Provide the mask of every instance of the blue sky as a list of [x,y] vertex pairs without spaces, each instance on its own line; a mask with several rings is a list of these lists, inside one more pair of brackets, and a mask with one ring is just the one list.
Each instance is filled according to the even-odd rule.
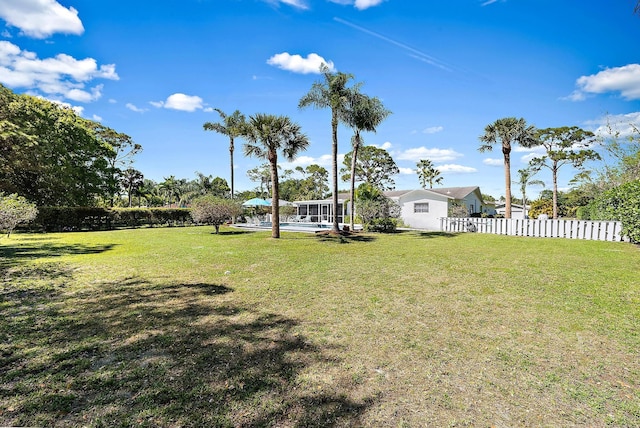
[[[166,176],[193,179],[196,171],[229,179],[228,139],[202,129],[203,122],[220,120],[213,107],[230,113],[237,109],[248,115],[263,113],[286,115],[301,125],[312,144],[293,164],[281,164],[285,168],[316,163],[330,169],[331,137],[329,111],[297,108],[298,101],[321,76],[316,72],[323,61],[335,70],[353,74],[366,94],[379,97],[393,114],[378,128],[378,132],[366,134],[364,142],[387,149],[403,172],[395,177],[397,190],[420,187],[414,168],[419,159],[431,159],[442,172],[445,187],[479,185],[482,191],[497,197],[505,193],[501,151],[478,153],[479,137],[486,125],[502,117],[517,116],[538,127],[578,126],[595,132],[609,120],[618,123],[623,133],[630,122],[640,126],[640,16],[632,14],[636,0],[423,0],[159,0],[151,1],[45,0],[1,0],[0,5],[0,82],[17,92],[33,94],[71,105],[82,115],[129,135],[144,148],[134,166],[147,177],[161,182]],[[239,141],[235,157],[236,191],[256,188],[245,173],[261,161],[243,157]],[[512,156],[512,176],[534,154],[516,148]],[[350,130],[339,128],[339,153],[350,152]],[[566,188],[574,173],[566,168],[561,175],[559,185]],[[545,170],[536,177],[550,183],[550,176]]]

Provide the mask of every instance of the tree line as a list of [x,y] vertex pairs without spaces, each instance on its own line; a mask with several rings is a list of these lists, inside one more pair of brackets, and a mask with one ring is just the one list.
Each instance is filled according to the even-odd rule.
[[[329,110],[332,136],[332,163],[330,172],[317,164],[280,172],[279,157],[292,160],[309,146],[309,142],[299,125],[286,116],[260,113],[247,117],[237,110],[230,115],[219,109],[220,122],[206,122],[202,128],[228,136],[230,159],[230,186],[225,179],[196,172],[196,179],[188,180],[170,176],[158,183],[144,178],[143,173],[131,167],[135,156],[143,149],[128,136],[77,115],[73,110],[29,95],[17,95],[0,84],[0,193],[18,195],[39,206],[112,206],[183,207],[206,195],[224,199],[245,199],[268,195],[274,200],[273,214],[277,218],[279,199],[302,200],[332,198],[333,210],[337,212],[338,178],[350,182],[351,213],[358,199],[355,183],[359,182],[380,191],[394,189],[393,177],[400,170],[385,149],[364,145],[363,132],[373,132],[391,114],[378,98],[363,94],[361,83],[351,83],[354,75],[331,71],[324,65],[321,69],[322,79],[313,83],[309,91],[300,98],[298,106],[302,110],[311,107]],[[574,126],[538,129],[521,118],[506,117],[487,125],[480,137],[480,152],[499,146],[504,156],[506,217],[511,215],[512,183],[519,184],[525,205],[527,186],[545,184],[536,178],[544,168],[551,173],[552,190],[540,192],[541,197],[532,203],[532,213],[547,213],[553,218],[569,215],[598,216],[603,210],[588,209],[604,191],[639,179],[638,128],[631,137],[623,137],[611,130],[609,138],[596,137],[593,133]],[[243,141],[243,155],[261,159],[266,162],[246,173],[258,186],[253,191],[235,192],[234,159],[235,143],[240,137]],[[510,156],[514,144],[529,148],[542,147],[545,154],[533,158],[527,167],[518,171],[518,181],[511,181]],[[429,159],[421,159],[415,166],[421,186],[426,189],[442,183],[441,173]],[[341,123],[352,130],[351,149],[345,156],[342,168],[338,170],[338,127]],[[558,171],[568,164],[580,171],[572,182],[573,190],[566,196],[558,188]],[[596,143],[616,162],[594,172],[586,169],[588,162],[601,159]],[[367,187],[360,192],[363,200],[374,193]],[[278,225],[273,225],[272,236],[279,237]],[[333,232],[338,231],[337,216],[334,216]],[[566,207],[568,198],[577,206]],[[390,210],[379,206],[381,212]]]
[[[308,93],[302,96],[298,104],[299,109],[311,107],[330,110],[332,135],[332,156],[330,192],[332,196],[333,216],[332,233],[339,233],[338,218],[338,126],[340,122],[353,130],[350,177],[351,177],[351,204],[354,200],[356,167],[358,151],[363,144],[361,133],[365,131],[374,132],[378,126],[390,113],[378,98],[368,96],[360,91],[362,84],[358,83],[349,86],[354,75],[341,72],[331,72],[324,63],[319,70],[324,79],[313,83]],[[242,137],[246,142],[243,146],[243,154],[265,160],[268,164],[273,216],[276,220],[272,222],[272,237],[278,238],[280,234],[278,221],[280,192],[278,165],[278,156],[291,161],[301,152],[307,149],[309,142],[308,137],[301,131],[300,126],[288,117],[259,113],[247,118],[237,110],[230,116],[218,109],[221,119],[220,123],[207,122],[203,125],[205,130],[211,130],[228,136],[231,162],[231,181],[234,182],[233,159],[235,138]]]

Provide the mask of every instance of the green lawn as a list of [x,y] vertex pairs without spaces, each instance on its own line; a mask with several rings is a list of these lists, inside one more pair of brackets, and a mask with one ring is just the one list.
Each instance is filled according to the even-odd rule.
[[17,234],[0,239],[0,426],[399,426],[640,426],[640,250],[631,244],[470,234],[408,233],[340,238],[283,232],[281,240],[270,239],[270,232],[247,232],[226,228],[221,235],[212,235],[212,226],[61,234]]

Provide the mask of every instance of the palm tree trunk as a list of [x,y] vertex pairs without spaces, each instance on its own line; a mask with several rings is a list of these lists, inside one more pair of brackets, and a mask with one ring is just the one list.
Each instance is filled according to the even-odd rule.
[[510,151],[503,149],[504,160],[505,176],[505,190],[506,196],[505,194],[506,199],[505,204],[505,218],[510,219],[512,211],[511,206],[511,188],[510,165]]
[[[231,184],[230,182],[231,192],[231,199],[234,199],[234,163],[233,159],[234,147],[234,140],[232,136],[230,139],[230,144],[229,148],[230,154],[230,178]],[[232,224],[236,223],[235,222],[235,216],[232,216],[231,223]]]
[[230,173],[231,173],[230,177],[231,195],[231,199],[234,199],[234,163],[233,159],[234,149],[234,139],[230,137],[230,144],[229,148],[230,154]]
[[332,175],[333,211],[333,217],[332,232],[339,233],[338,218],[338,164],[337,160],[338,152],[338,138],[337,133],[338,123],[337,112],[332,108]]
[[351,231],[355,230],[354,226],[355,206],[355,175],[356,163],[357,155],[360,144],[360,138],[359,133],[356,133],[354,141],[352,157],[351,166],[351,175],[350,180],[351,184],[350,193],[350,229]]
[[557,196],[558,192],[557,181],[557,170],[554,164],[554,168],[552,170],[553,190],[553,194],[552,198],[553,202],[553,219],[557,219],[558,217],[558,207]]
[[272,201],[271,205],[272,209],[272,238],[280,238],[279,215],[279,190],[277,168],[277,153],[269,153],[269,160],[271,165],[272,197]]

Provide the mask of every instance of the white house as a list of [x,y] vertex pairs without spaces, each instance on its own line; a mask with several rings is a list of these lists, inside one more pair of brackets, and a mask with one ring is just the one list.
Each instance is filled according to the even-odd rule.
[[467,215],[483,213],[490,214],[491,207],[485,205],[482,200],[482,195],[478,186],[456,187],[430,189],[422,189],[402,191],[388,191],[383,194],[400,205],[402,222],[408,227],[420,229],[435,230],[440,230],[440,218],[447,217],[454,204],[458,204],[467,210]]
[[[385,196],[399,204],[401,212],[400,217],[405,226],[412,228],[431,230],[440,230],[440,219],[448,216],[450,210],[456,203],[466,209],[467,215],[484,213],[489,214],[495,214],[494,206],[483,203],[481,193],[478,185],[468,187],[458,187],[393,191],[387,191],[383,192]],[[306,201],[296,201],[298,219],[309,222],[332,222],[333,218],[331,198],[326,200]],[[342,223],[348,220],[350,214],[348,201],[349,194],[338,194],[338,222]]]
[[455,187],[431,189],[431,190],[449,197],[453,198],[453,202],[460,204],[467,210],[467,214],[470,216],[474,214],[480,214],[484,212],[483,208],[487,209],[484,203],[480,189],[478,186],[469,186],[467,187]]
[[[528,205],[524,206],[517,204],[511,203],[511,217],[514,219],[519,219],[528,218],[528,213],[530,206]],[[500,203],[496,205],[496,213],[504,216],[506,211],[505,203]]]
[[447,217],[449,208],[452,198],[430,190],[420,189],[415,190],[393,191],[384,192],[385,196],[394,201],[400,206],[400,217],[403,223],[408,227],[420,229],[439,230],[441,217]]
[[[320,223],[332,223],[334,218],[333,213],[333,203],[332,199],[327,199],[323,200],[295,201],[294,204],[297,208],[297,215],[300,220],[305,222]],[[349,194],[338,194],[338,223],[344,223],[350,214],[348,201],[349,199]]]

